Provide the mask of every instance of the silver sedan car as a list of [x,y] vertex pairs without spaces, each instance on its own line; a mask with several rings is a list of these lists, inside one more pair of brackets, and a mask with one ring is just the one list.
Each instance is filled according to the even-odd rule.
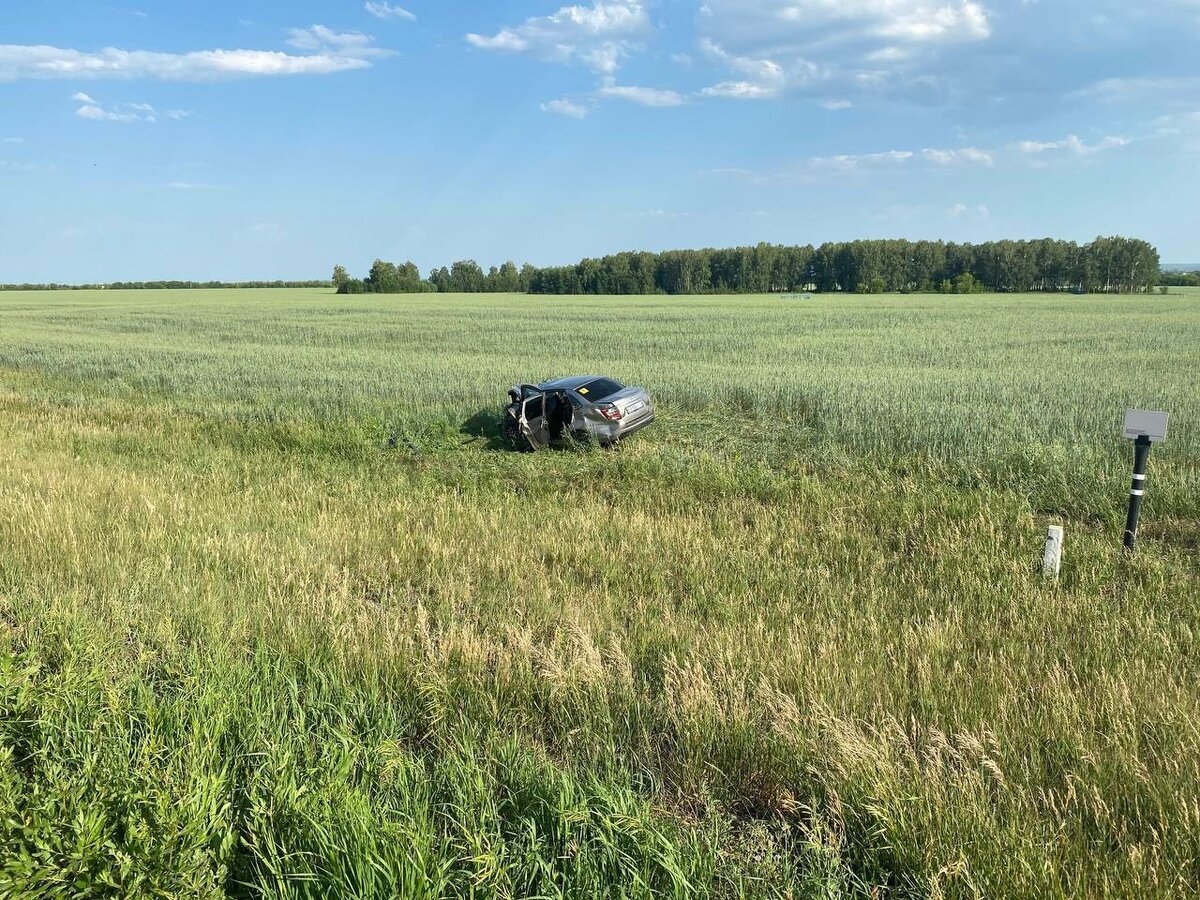
[[542,449],[565,434],[586,440],[590,439],[608,447],[652,423],[655,417],[652,399],[645,388],[626,386],[612,378],[597,374],[562,378],[537,384],[519,384],[509,390],[509,404],[505,407],[504,424],[506,434],[515,441],[525,443],[535,450]]

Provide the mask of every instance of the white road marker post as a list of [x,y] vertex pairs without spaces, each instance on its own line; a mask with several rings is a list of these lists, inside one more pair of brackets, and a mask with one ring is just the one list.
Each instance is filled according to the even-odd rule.
[[1060,572],[1064,537],[1064,530],[1062,526],[1056,525],[1048,526],[1043,563],[1043,578],[1057,578]]

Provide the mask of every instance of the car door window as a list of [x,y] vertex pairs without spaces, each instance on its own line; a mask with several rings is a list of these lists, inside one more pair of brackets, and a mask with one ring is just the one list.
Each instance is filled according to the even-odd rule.
[[524,411],[526,419],[531,421],[543,416],[544,408],[544,397],[540,395],[526,401]]

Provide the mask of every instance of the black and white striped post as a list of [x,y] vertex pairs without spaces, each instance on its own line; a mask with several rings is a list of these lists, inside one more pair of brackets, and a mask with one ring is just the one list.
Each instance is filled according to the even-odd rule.
[[1134,552],[1141,509],[1147,487],[1147,470],[1150,451],[1154,442],[1166,440],[1168,414],[1164,412],[1137,410],[1128,410],[1125,419],[1125,437],[1134,439],[1135,457],[1127,518],[1124,534],[1124,549],[1130,553]]
[[1127,518],[1124,533],[1124,546],[1127,551],[1133,552],[1135,548],[1137,530],[1139,522],[1141,508],[1147,484],[1146,475],[1148,460],[1152,444],[1151,438],[1141,434],[1135,441],[1135,459]]

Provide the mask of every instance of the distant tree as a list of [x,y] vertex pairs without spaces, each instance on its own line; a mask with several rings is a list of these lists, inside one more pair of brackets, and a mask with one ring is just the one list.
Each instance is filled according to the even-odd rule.
[[971,294],[980,292],[984,289],[982,285],[971,272],[966,272],[954,277],[953,284],[954,293],[959,294]]
[[412,293],[435,289],[433,285],[422,281],[418,267],[411,261],[398,265],[377,259],[372,265],[368,275],[364,281],[364,288],[367,292],[378,293]]
[[496,291],[513,293],[519,289],[519,273],[515,264],[513,261],[506,261],[498,268],[496,279]]
[[519,272],[516,290],[520,292],[529,292],[534,279],[537,274],[538,269],[529,263],[525,263]]
[[450,283],[452,291],[465,293],[482,291],[485,287],[485,276],[480,266],[473,260],[466,260],[453,263],[450,270]]
[[400,277],[395,264],[377,258],[370,268],[368,276],[363,280],[367,292],[374,293],[395,293],[399,292]]
[[343,288],[349,278],[347,271],[343,265],[336,265],[333,270],[331,282],[338,293],[344,293]]
[[443,292],[450,292],[452,289],[452,284],[450,272],[448,268],[444,266],[432,271],[430,275],[430,281],[436,291]]
[[402,288],[411,292],[416,292],[421,290],[421,278],[419,269],[413,262],[409,261],[397,267],[399,279]]
[[1090,258],[1097,278],[1097,289],[1108,292],[1124,293],[1149,291],[1158,281],[1161,275],[1159,255],[1156,249],[1145,241],[1120,237],[1099,237],[1083,248],[1085,255]]
[[1163,273],[1159,279],[1159,283],[1163,286],[1194,287],[1200,286],[1200,271],[1193,272],[1174,271]]

